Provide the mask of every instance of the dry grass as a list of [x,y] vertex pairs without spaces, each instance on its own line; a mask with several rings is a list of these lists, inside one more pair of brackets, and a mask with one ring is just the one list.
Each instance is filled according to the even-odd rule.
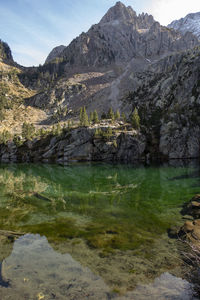
[[29,123],[33,123],[36,128],[42,127],[39,125],[41,121],[45,120],[47,117],[45,112],[39,109],[35,108],[29,106],[27,107],[23,104],[25,99],[33,96],[36,92],[36,91],[28,89],[22,85],[17,75],[21,72],[18,68],[4,64],[5,63],[0,62],[0,72],[1,78],[0,82],[8,91],[6,95],[8,99],[12,101],[13,105],[12,109],[5,109],[5,119],[0,124],[0,132],[7,130],[11,132],[12,134],[17,133],[21,133],[21,128],[23,123],[25,122]]

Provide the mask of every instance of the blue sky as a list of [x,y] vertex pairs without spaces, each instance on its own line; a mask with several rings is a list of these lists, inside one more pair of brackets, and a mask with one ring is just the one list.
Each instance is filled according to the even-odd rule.
[[[4,41],[8,43],[11,48],[15,61],[25,66],[43,64],[46,57],[53,47],[63,44],[67,45],[77,36],[82,32],[88,30],[92,24],[98,23],[101,18],[111,6],[115,4],[117,0],[0,0],[0,38]],[[188,13],[193,12],[200,11],[200,5],[199,0],[191,0],[186,4],[184,0],[120,0],[126,5],[130,5],[137,13],[146,12],[153,15],[161,24],[165,25],[173,20],[184,16]]]

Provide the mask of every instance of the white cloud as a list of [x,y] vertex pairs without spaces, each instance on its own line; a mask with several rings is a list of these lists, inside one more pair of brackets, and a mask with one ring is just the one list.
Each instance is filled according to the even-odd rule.
[[186,16],[187,14],[200,11],[200,1],[198,0],[152,0],[150,6],[149,4],[149,8],[147,5],[147,12],[152,14],[154,16],[155,20],[159,21],[162,25],[168,25],[172,21],[176,19],[179,19]]

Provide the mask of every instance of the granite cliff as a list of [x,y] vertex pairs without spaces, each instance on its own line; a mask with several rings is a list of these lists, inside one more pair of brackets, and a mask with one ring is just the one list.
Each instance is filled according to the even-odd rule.
[[[56,138],[45,137],[24,143],[19,147],[12,143],[2,146],[0,152],[3,161],[19,161],[23,160],[32,161],[36,160],[65,162],[73,160],[82,160],[131,161],[135,159],[150,159],[195,158],[200,156],[200,121],[199,117],[200,109],[200,51],[198,38],[190,32],[183,33],[160,25],[152,16],[145,14],[137,15],[133,9],[117,2],[115,6],[110,8],[98,24],[92,26],[87,33],[83,33],[71,42],[69,46],[58,46],[49,54],[43,66],[28,68],[21,68],[18,76],[24,88],[34,90],[34,94],[26,98],[25,105],[45,112],[39,126],[49,128],[52,124],[74,122],[70,132],[70,139],[65,132]],[[78,129],[79,111],[85,105],[88,114],[96,110],[100,116],[105,115],[111,106],[114,110],[124,114],[126,121],[120,120],[122,128],[117,129],[119,124],[114,122],[112,135],[106,141],[104,134],[99,136],[95,132],[98,128],[104,130],[106,126],[110,126],[108,122]],[[135,130],[130,128],[132,111],[137,108],[140,119],[140,129]],[[3,51],[1,56],[7,61],[12,58],[11,53]]]

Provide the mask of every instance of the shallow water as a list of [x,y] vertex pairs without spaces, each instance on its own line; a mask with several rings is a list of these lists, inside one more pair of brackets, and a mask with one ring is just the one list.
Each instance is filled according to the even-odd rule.
[[123,165],[93,164],[75,164],[67,166],[49,165],[1,165],[0,170],[0,230],[12,230],[26,234],[16,240],[0,237],[0,263],[1,261],[0,294],[6,299],[28,299],[74,299],[147,299],[153,295],[153,299],[191,299],[191,287],[189,283],[182,279],[187,269],[183,264],[180,254],[183,245],[179,242],[168,237],[167,230],[174,225],[180,226],[183,222],[180,212],[181,205],[192,197],[195,193],[199,193],[200,179],[198,163],[193,162],[187,165],[178,163],[172,166],[150,167]]

